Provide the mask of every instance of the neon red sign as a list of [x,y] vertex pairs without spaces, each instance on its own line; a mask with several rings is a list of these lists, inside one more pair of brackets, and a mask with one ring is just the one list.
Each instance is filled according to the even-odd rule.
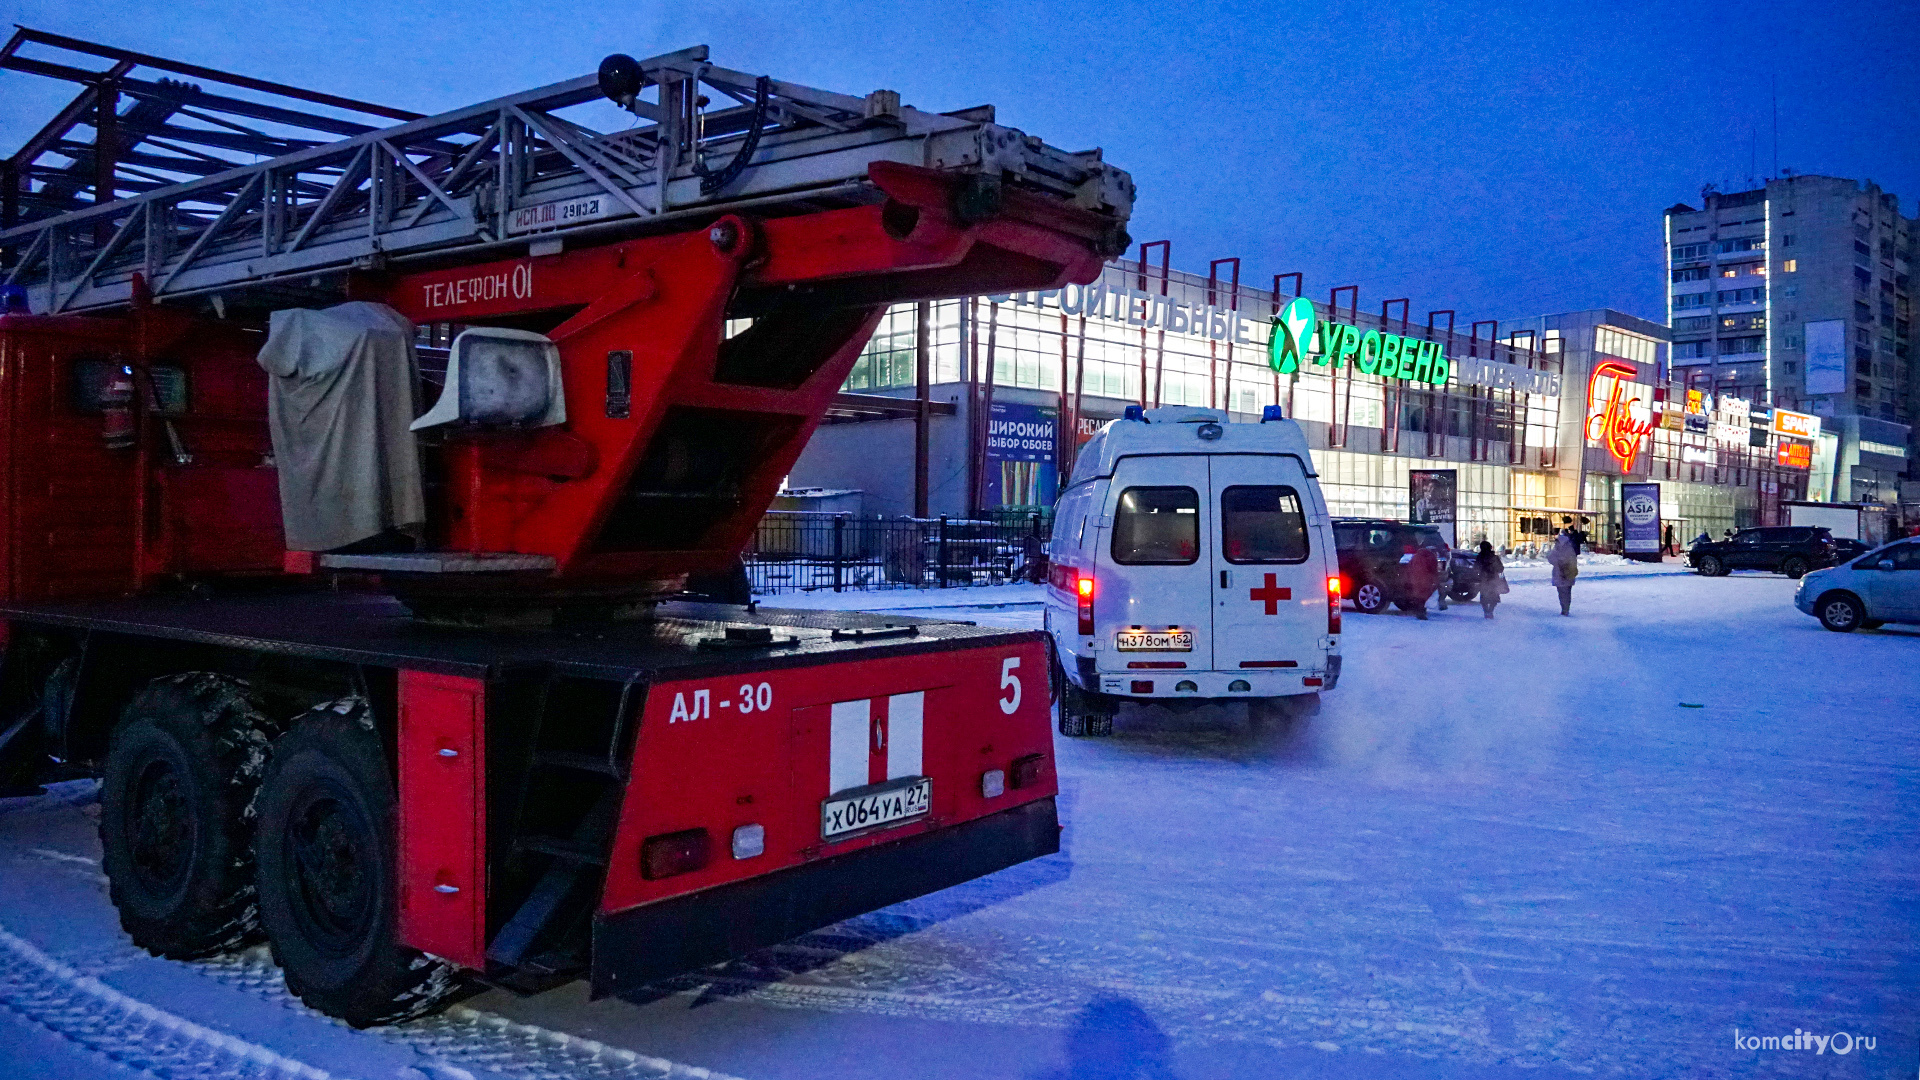
[[[1641,440],[1655,427],[1650,410],[1644,419],[1636,419],[1628,407],[1636,403],[1625,398],[1624,379],[1637,373],[1637,368],[1624,362],[1605,360],[1595,365],[1590,375],[1588,391],[1589,417],[1587,423],[1587,437],[1602,444],[1619,463],[1623,472],[1630,472],[1639,450]],[[1604,376],[1613,378],[1613,384],[1603,405],[1595,397],[1598,380]]]

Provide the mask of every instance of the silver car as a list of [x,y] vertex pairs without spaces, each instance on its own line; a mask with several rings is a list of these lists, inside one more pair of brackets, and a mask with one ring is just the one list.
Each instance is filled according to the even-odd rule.
[[1920,623],[1920,539],[1907,539],[1887,544],[1853,560],[1808,574],[1801,579],[1794,601],[1798,609],[1819,619],[1823,626],[1834,632],[1851,632],[1857,629],[1873,629],[1890,622]]

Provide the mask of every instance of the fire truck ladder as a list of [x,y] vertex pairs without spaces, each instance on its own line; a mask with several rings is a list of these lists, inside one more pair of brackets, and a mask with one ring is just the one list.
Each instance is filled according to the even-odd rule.
[[[868,166],[884,161],[963,173],[953,211],[963,222],[993,215],[1009,187],[1043,191],[1102,215],[1108,233],[1091,239],[1108,255],[1123,252],[1134,190],[1127,174],[1103,163],[1100,150],[1066,153],[994,121],[991,106],[937,115],[902,105],[894,91],[848,96],[711,65],[704,45],[643,60],[611,56],[598,73],[431,116],[414,114],[23,29],[0,52],[0,67],[62,78],[90,87],[5,167],[8,227],[0,232],[4,284],[23,286],[35,313],[77,313],[122,308],[144,287],[156,301],[202,296],[208,303],[266,307],[338,297],[347,272],[503,258],[514,248],[549,255],[590,236],[596,241],[692,227],[694,220],[748,207],[763,216],[882,203]],[[631,128],[601,133],[564,114],[610,97],[637,119]],[[207,93],[195,84],[132,77],[143,66],[273,96],[275,105]],[[29,45],[115,60],[102,72],[22,56]],[[402,123],[382,128],[317,114],[311,105]],[[275,155],[237,166],[219,151]],[[79,206],[79,192],[90,188],[95,204]],[[75,133],[90,125],[92,143]]]

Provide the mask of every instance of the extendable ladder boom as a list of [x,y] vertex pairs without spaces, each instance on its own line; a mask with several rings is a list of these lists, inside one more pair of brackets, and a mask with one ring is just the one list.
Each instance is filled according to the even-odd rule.
[[[351,270],[421,269],[500,258],[534,245],[543,252],[630,235],[676,231],[745,208],[763,218],[880,203],[887,198],[870,176],[871,167],[885,162],[966,175],[953,210],[960,221],[997,213],[1007,189],[1040,192],[1084,212],[1068,223],[1108,256],[1124,251],[1134,189],[1127,174],[1104,163],[1099,150],[1069,153],[994,122],[991,106],[940,115],[905,106],[891,90],[854,97],[715,66],[704,45],[639,61],[611,56],[600,73],[301,148],[261,161],[35,220],[0,232],[9,265],[0,280],[26,288],[34,312],[106,312],[134,301],[137,274],[155,301],[202,295],[254,307],[283,306],[308,293],[338,298],[340,278]],[[610,96],[640,120],[632,129],[599,133],[562,112]]]

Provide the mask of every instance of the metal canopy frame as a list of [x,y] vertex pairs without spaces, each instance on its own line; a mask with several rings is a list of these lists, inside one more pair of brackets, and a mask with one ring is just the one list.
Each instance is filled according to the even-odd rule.
[[[903,106],[890,90],[854,97],[714,66],[704,45],[639,61],[644,90],[627,107],[640,121],[628,130],[602,134],[560,114],[602,96],[596,76],[585,76],[432,116],[414,114],[21,28],[0,54],[0,67],[82,82],[89,88],[10,160],[7,190],[16,223],[0,232],[5,284],[24,286],[35,312],[64,313],[110,310],[132,302],[137,274],[156,301],[218,293],[229,303],[272,302],[292,291],[337,291],[347,271],[403,263],[471,261],[516,244],[554,252],[573,239],[686,227],[686,219],[747,207],[778,214],[877,202],[885,197],[868,178],[868,166],[879,160],[983,175],[997,197],[1001,183],[1045,191],[1124,222],[1131,213],[1132,180],[1095,150],[1069,154],[994,122],[991,106],[942,115]],[[280,98],[272,104],[216,95],[183,83],[134,79],[143,66]],[[105,71],[86,71],[21,56],[25,44],[61,48],[114,62]],[[382,128],[294,107],[294,102],[402,123]],[[269,160],[239,165],[234,154],[270,153]],[[71,137],[81,125],[93,126],[92,144]],[[132,98],[130,109],[100,105]]]

